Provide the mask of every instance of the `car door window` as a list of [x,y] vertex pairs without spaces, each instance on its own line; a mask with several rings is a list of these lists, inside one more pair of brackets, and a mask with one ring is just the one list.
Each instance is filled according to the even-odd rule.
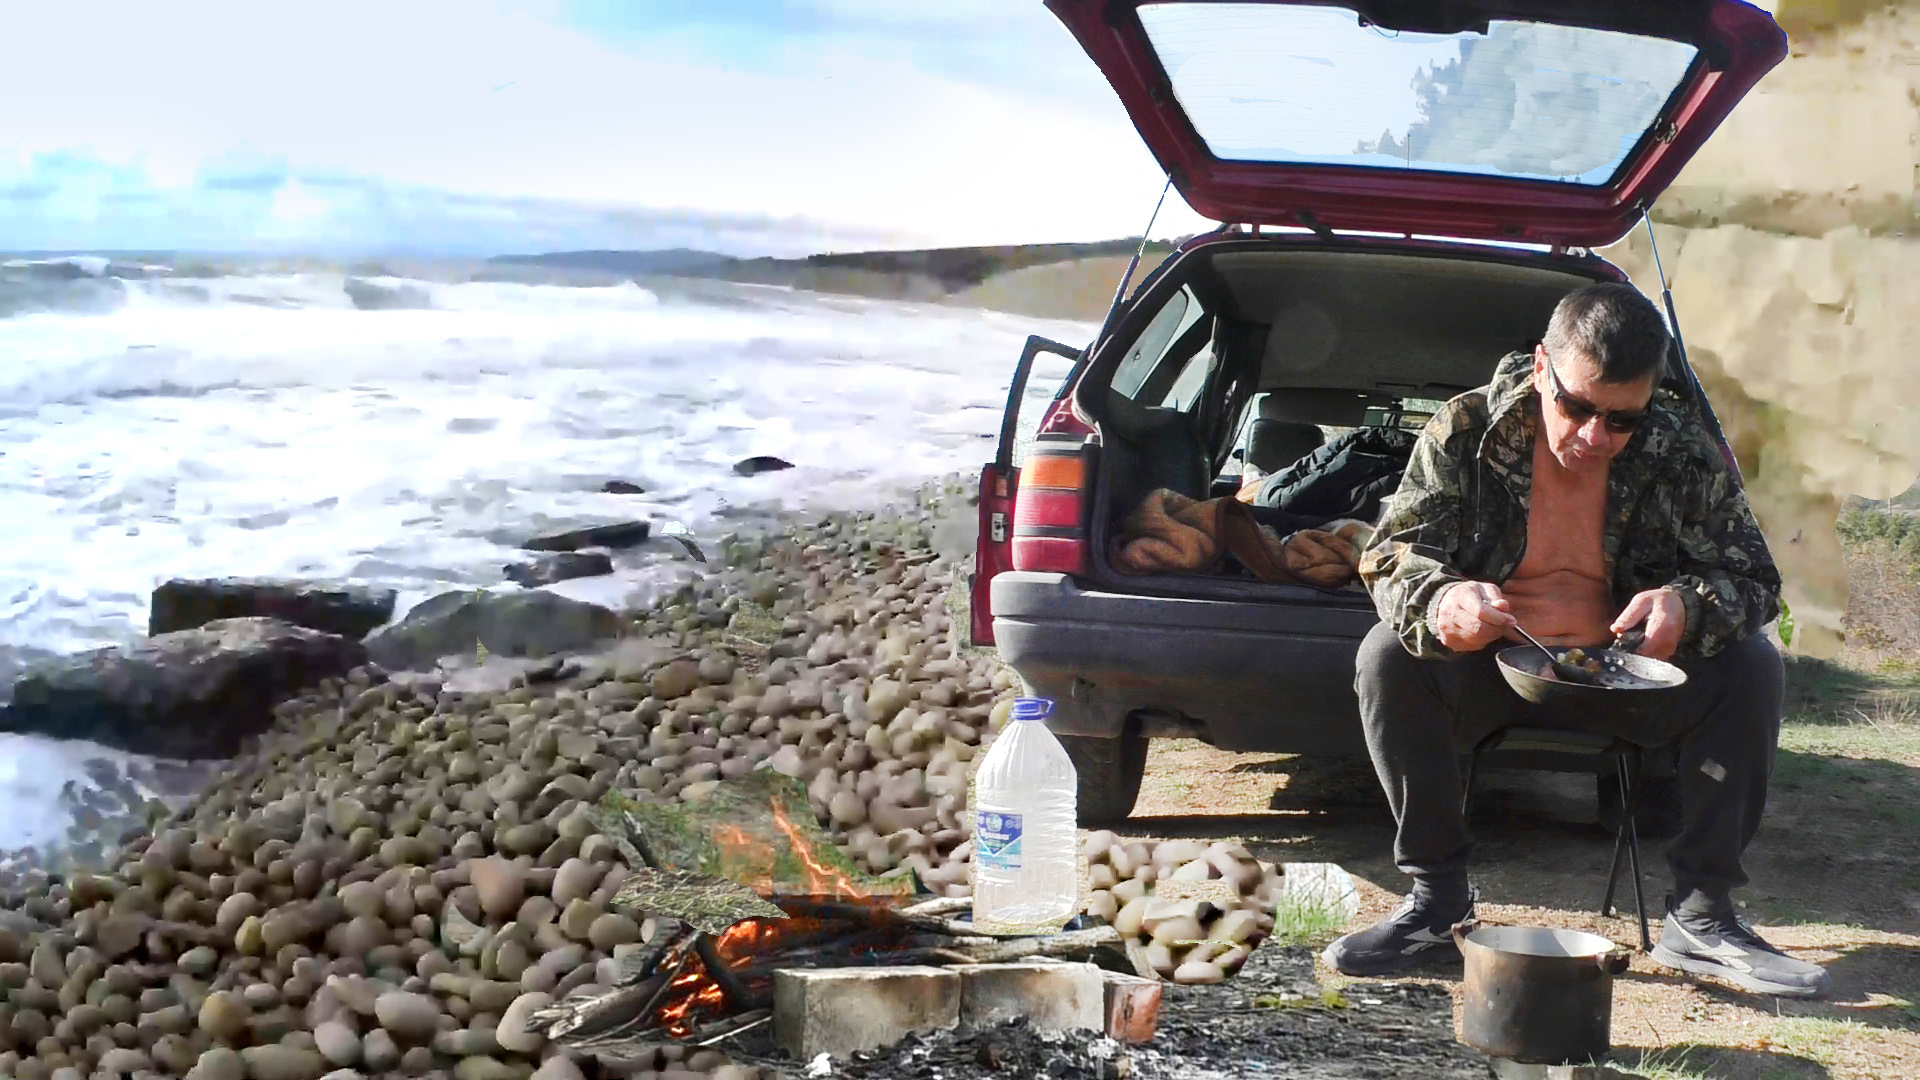
[[1206,387],[1214,358],[1212,349],[1203,349],[1191,357],[1160,405],[1182,412],[1191,412]]
[[1173,343],[1203,315],[1202,308],[1190,290],[1183,289],[1169,298],[1125,355],[1116,369],[1111,384],[1113,390],[1130,399],[1135,398],[1157,369]]

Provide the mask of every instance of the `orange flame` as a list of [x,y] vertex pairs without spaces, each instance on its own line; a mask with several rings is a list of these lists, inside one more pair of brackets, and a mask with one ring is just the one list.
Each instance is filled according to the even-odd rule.
[[[682,972],[672,980],[664,997],[667,1003],[656,1012],[656,1023],[677,1038],[692,1034],[699,1015],[718,1009],[725,1004],[724,992],[698,957],[692,957]],[[819,920],[803,919],[758,920],[748,919],[731,926],[714,940],[716,954],[731,968],[763,948],[788,935],[818,928]]]
[[791,849],[807,870],[807,890],[810,895],[852,898],[866,898],[869,894],[846,874],[827,865],[819,860],[786,813],[784,804],[777,799],[773,804],[773,816],[776,826],[789,837]]
[[657,1013],[658,1023],[667,1029],[669,1034],[677,1038],[691,1034],[695,1027],[694,1018],[696,1013],[720,1006],[724,1000],[724,993],[719,985],[710,978],[698,959],[692,959],[684,970],[671,981],[667,995],[668,1001]]
[[[681,973],[671,981],[655,1021],[676,1039],[692,1034],[698,1017],[724,1006],[726,994],[697,957],[690,957]],[[773,867],[777,856],[773,846],[738,825],[717,826],[711,835],[720,853],[722,875],[746,885],[764,897],[774,894]],[[773,822],[789,841],[790,849],[805,869],[807,895],[848,899],[869,899],[871,895],[846,873],[823,862],[790,818],[783,802],[776,799],[772,805]],[[738,967],[745,959],[790,936],[813,932],[823,925],[820,920],[804,918],[747,919],[731,926],[714,940],[716,956],[730,968]]]

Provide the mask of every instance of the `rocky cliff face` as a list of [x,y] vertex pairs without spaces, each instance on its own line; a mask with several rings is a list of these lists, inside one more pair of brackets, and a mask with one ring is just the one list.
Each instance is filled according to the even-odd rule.
[[[1844,494],[1888,498],[1912,485],[1920,471],[1920,232],[1916,232],[1915,189],[1920,177],[1920,0],[1868,5],[1842,0],[1791,0],[1771,6],[1793,42],[1792,54],[1735,112],[1654,209],[1655,232],[1689,353],[1740,459],[1755,509],[1784,573],[1798,628],[1795,650],[1828,656],[1837,651],[1848,586],[1832,524]],[[1603,252],[1655,297],[1660,287],[1643,230]]]

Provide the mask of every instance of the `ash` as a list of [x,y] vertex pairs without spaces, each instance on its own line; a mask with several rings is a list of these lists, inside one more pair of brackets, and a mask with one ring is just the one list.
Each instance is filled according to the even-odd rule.
[[1314,977],[1312,952],[1302,946],[1257,949],[1240,973],[1223,984],[1196,987],[1164,986],[1156,1036],[1145,1045],[1125,1046],[1094,1032],[1053,1033],[1036,1030],[1020,1019],[984,1030],[940,1032],[910,1037],[895,1046],[838,1060],[811,1063],[754,1056],[789,1077],[834,1080],[1237,1080],[1252,1077],[1286,1077],[1298,1080],[1404,1080],[1479,1080],[1486,1075],[1485,1057],[1455,1041],[1451,997],[1444,987],[1385,983],[1353,984],[1336,993],[1324,992]]

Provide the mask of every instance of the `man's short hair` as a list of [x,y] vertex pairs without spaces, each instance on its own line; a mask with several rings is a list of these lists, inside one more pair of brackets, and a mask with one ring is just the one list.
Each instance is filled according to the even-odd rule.
[[1598,366],[1600,381],[1607,383],[1632,383],[1653,373],[1656,385],[1666,373],[1672,341],[1660,312],[1648,298],[1631,284],[1608,282],[1584,286],[1564,296],[1553,312],[1543,342],[1549,356],[1557,362],[1576,353],[1588,357]]

